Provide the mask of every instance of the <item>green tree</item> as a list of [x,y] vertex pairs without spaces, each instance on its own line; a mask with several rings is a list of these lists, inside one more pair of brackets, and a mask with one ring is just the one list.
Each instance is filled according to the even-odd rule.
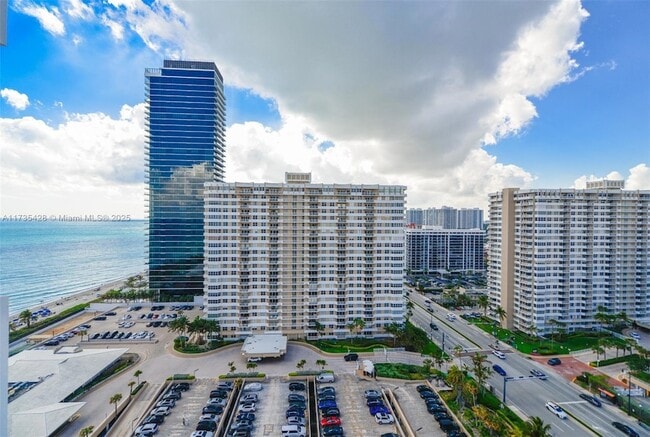
[[322,359],[319,359],[315,361],[316,365],[321,367],[321,370],[324,370],[324,368],[327,364],[326,360]]
[[233,361],[229,362],[227,364],[229,368],[229,373],[235,373],[236,369],[236,366],[235,366]]
[[486,295],[480,295],[477,299],[477,304],[479,308],[483,310],[483,313],[484,317],[487,317],[487,311],[489,308],[490,303],[489,301],[489,297]]
[[296,365],[296,366],[298,370],[302,370],[307,362],[303,359],[299,361],[298,361]]
[[87,336],[88,332],[86,329],[80,329],[79,331],[79,335],[81,338],[82,343],[83,341],[84,336]]
[[495,315],[498,317],[500,322],[502,323],[505,318],[506,320],[507,314],[507,313],[505,309],[503,307],[499,306],[495,309]]
[[471,370],[475,377],[478,383],[480,392],[483,392],[485,383],[490,376],[491,376],[493,372],[491,368],[487,364],[487,357],[481,353],[477,352],[471,357],[472,365]]
[[317,333],[319,339],[321,338],[326,329],[325,325],[324,325],[317,320],[316,319],[313,323],[313,328]]
[[95,426],[87,426],[89,427],[85,427],[80,430],[79,435],[81,437],[88,437],[93,433],[94,427]]
[[133,394],[133,388],[136,384],[136,382],[135,381],[131,381],[127,384],[129,387],[130,391],[129,395],[132,396]]
[[434,362],[434,360],[430,358],[425,358],[422,363],[422,367],[424,368],[425,372],[427,375],[431,374],[431,367],[433,366]]
[[401,334],[403,330],[403,327],[396,323],[392,323],[383,327],[384,331],[389,334],[393,337],[393,342],[394,348],[397,340]]
[[462,345],[458,344],[453,348],[454,355],[458,358],[459,366],[462,364],[461,361],[461,355],[463,351]]
[[462,397],[463,391],[463,387],[465,383],[466,375],[458,366],[454,365],[449,368],[446,379],[449,384],[452,388],[454,395],[455,393],[456,402],[459,406],[463,405]]
[[352,335],[355,331],[357,334],[364,329],[366,325],[365,321],[361,318],[355,318],[353,321],[346,325],[346,326]]
[[137,384],[140,385],[140,381],[139,377],[141,376],[143,372],[139,369],[134,372],[134,377],[138,378],[137,379]]
[[118,404],[122,399],[122,395],[121,393],[117,393],[110,397],[109,402],[109,403],[114,405],[115,409],[115,417],[117,417],[117,412]]
[[525,424],[525,426],[527,437],[551,437],[551,425],[544,423],[542,419],[536,416],[532,416]]
[[26,309],[19,313],[19,318],[22,322],[26,324],[28,329],[30,327],[32,316],[32,312],[28,309]]
[[591,349],[597,356],[597,361],[600,361],[600,355],[604,353],[604,348],[599,344],[594,344]]
[[252,370],[256,368],[257,366],[257,364],[253,362],[247,362],[246,367],[248,370]]
[[405,317],[407,323],[413,315],[414,304],[412,301],[408,300],[405,306],[406,306],[406,311]]

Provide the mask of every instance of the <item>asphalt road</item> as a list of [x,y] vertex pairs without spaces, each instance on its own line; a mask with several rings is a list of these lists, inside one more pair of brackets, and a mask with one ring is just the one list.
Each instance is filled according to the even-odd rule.
[[[530,370],[535,367],[547,374],[548,380],[524,379],[507,382],[506,393],[506,402],[509,407],[518,410],[526,416],[537,416],[552,426],[552,432],[557,435],[588,436],[592,434],[572,418],[561,420],[545,408],[546,401],[553,401],[603,435],[620,435],[619,431],[610,424],[614,420],[630,425],[637,431],[641,431],[635,422],[618,410],[615,406],[605,405],[600,409],[579,398],[579,394],[585,392],[575,385],[570,383],[554,372],[552,367],[539,365],[528,358],[513,350],[502,345],[501,350],[507,352],[505,361],[490,354],[487,359],[493,364],[498,364],[507,372],[507,376],[530,376]],[[440,346],[443,332],[445,336],[445,350],[449,353],[457,343],[465,349],[472,350],[490,350],[490,345],[494,341],[493,337],[459,317],[460,313],[456,311],[457,319],[450,323],[445,316],[450,311],[433,303],[434,311],[433,315],[423,308],[425,297],[415,292],[411,292],[409,297],[415,304],[412,321],[429,333],[433,333],[433,340]],[[494,373],[487,382],[494,388],[494,392],[500,399],[503,394],[504,378]],[[428,327],[431,318],[439,326],[439,331],[433,331]],[[471,360],[464,356],[461,361],[471,368]],[[454,363],[458,364],[458,359],[454,358]]]

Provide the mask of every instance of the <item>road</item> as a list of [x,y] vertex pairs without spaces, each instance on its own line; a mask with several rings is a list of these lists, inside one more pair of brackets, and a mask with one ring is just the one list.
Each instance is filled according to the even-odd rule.
[[[614,406],[606,405],[598,409],[580,398],[578,394],[586,392],[570,383],[554,372],[552,367],[540,365],[503,344],[500,349],[506,353],[506,359],[502,360],[491,354],[487,357],[491,364],[499,364],[507,373],[507,377],[530,376],[530,370],[536,368],[547,374],[548,380],[524,379],[507,382],[506,391],[506,402],[508,406],[528,417],[537,416],[552,426],[552,432],[557,435],[588,436],[592,434],[572,418],[562,421],[545,408],[546,401],[553,401],[603,435],[619,435],[619,431],[611,425],[612,420],[629,424],[639,432],[638,426]],[[429,313],[424,307],[425,297],[414,291],[408,296],[414,304],[412,322],[431,334],[434,341],[441,346],[443,333],[445,337],[445,350],[449,353],[457,343],[466,350],[490,350],[493,342],[493,337],[459,317],[460,313],[456,311],[457,319],[453,322],[448,321],[445,316],[451,311],[433,303],[434,313]],[[495,373],[489,378],[488,382],[494,389],[494,393],[501,399],[503,395],[504,378]],[[431,320],[438,325],[439,331],[433,331],[428,327]],[[459,359],[470,368],[472,362],[467,356]]]

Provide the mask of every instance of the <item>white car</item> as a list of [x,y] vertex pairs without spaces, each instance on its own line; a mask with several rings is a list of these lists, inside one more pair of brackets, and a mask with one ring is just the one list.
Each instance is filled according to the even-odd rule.
[[506,355],[502,352],[497,350],[494,350],[493,353],[495,356],[501,359],[506,359]]
[[383,413],[378,413],[374,416],[377,424],[393,424],[394,422],[394,418],[391,414]]
[[262,384],[260,383],[247,383],[243,388],[244,391],[261,391],[263,388]]
[[216,414],[204,414],[199,417],[199,421],[203,421],[205,420],[212,421],[216,423],[218,423],[220,416]]
[[213,437],[214,435],[214,433],[209,431],[194,431],[193,433],[192,431],[191,437]]
[[558,418],[563,419],[567,419],[568,416],[562,408],[553,402],[549,401],[547,401],[545,407],[550,411],[555,414]]
[[640,335],[636,332],[632,332],[628,335],[630,335],[630,337],[636,340],[640,340]]
[[238,409],[238,412],[245,413],[252,413],[256,411],[256,409],[255,404],[243,404],[245,405],[240,405]]
[[168,416],[171,412],[171,408],[169,407],[157,407],[151,411],[150,415],[163,415]]
[[263,361],[261,357],[249,357],[247,360],[247,362],[251,363],[255,363]]
[[456,319],[456,315],[453,313],[448,313],[447,316],[446,316],[449,321],[454,321]]
[[154,423],[150,423],[141,426],[137,428],[134,434],[135,437],[147,437],[152,436],[158,432],[158,425]]
[[208,400],[207,405],[214,405],[218,406],[225,407],[227,403],[227,399],[223,398],[213,398]]

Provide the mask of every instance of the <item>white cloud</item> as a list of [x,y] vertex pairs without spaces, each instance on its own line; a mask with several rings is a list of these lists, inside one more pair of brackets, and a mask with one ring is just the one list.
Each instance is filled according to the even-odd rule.
[[63,3],[63,9],[70,17],[83,20],[91,20],[94,18],[94,14],[93,9],[81,0],[65,0]]
[[26,15],[36,18],[44,29],[51,34],[57,36],[61,36],[65,34],[65,26],[62,20],[60,11],[55,7],[48,8],[44,6],[36,5],[32,3],[19,1],[15,4],[16,9]]
[[102,23],[110,29],[112,37],[116,40],[119,41],[123,40],[124,36],[124,26],[117,21],[110,18],[106,15],[102,15]]
[[5,88],[0,91],[0,96],[6,100],[8,104],[18,110],[25,110],[30,104],[28,96],[24,94],[12,89]]
[[604,177],[593,175],[583,175],[576,179],[573,184],[573,188],[580,189],[586,188],[586,183],[603,179],[610,180],[625,180],[625,189],[634,190],[646,190],[650,189],[650,168],[644,163],[640,163],[629,170],[629,174],[626,179],[619,171],[611,171]]
[[[31,208],[33,213],[46,211],[59,214],[108,213],[118,213],[116,204],[125,209],[121,212],[142,217],[144,209],[143,187],[144,175],[144,104],[133,106],[123,105],[119,119],[114,119],[102,113],[70,114],[65,122],[57,126],[51,126],[32,117],[14,119],[0,118],[0,142],[3,146],[2,172],[0,178],[3,194],[3,213],[26,213],[24,208]],[[25,195],[30,199],[29,203],[24,202]]]
[[74,34],[72,40],[73,43],[76,47],[84,41],[84,38],[81,36],[77,34]]

